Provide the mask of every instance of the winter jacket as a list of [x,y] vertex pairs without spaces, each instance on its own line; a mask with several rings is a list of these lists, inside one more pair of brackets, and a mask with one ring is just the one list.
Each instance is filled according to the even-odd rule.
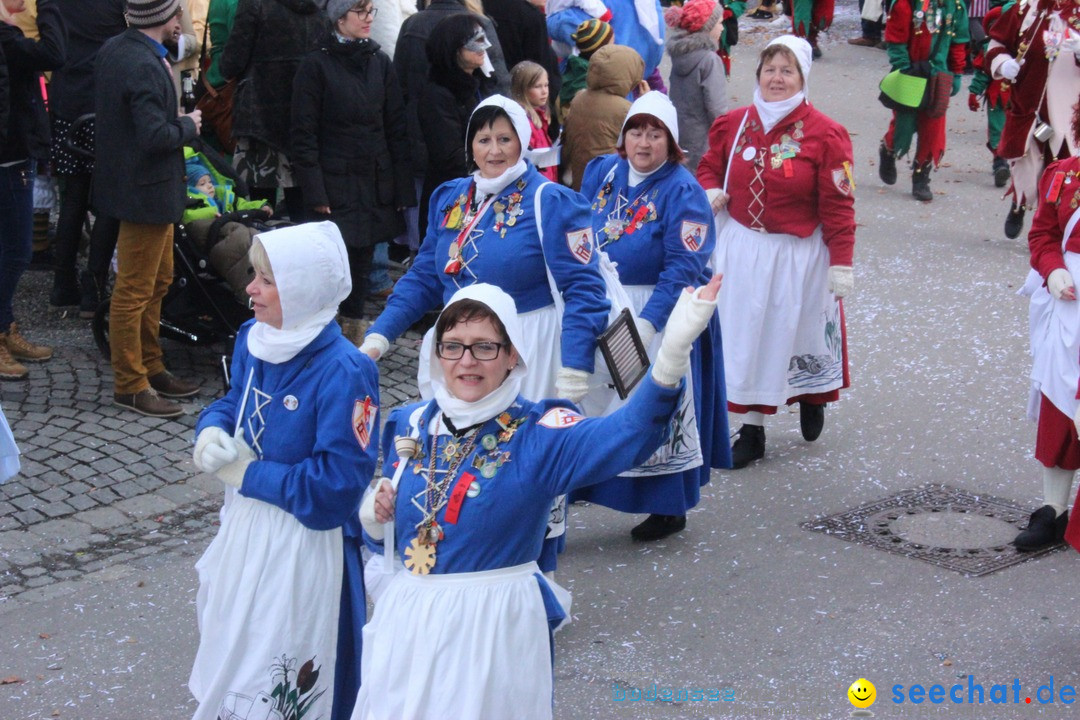
[[233,26],[221,58],[220,71],[225,78],[239,78],[234,102],[233,138],[253,138],[285,154],[290,146],[290,123],[294,76],[303,56],[316,48],[329,31],[329,23],[316,0],[239,0]]
[[3,53],[2,45],[0,45],[0,147],[5,142],[10,114],[10,87],[6,59]]
[[36,42],[25,37],[20,29],[6,23],[0,23],[0,48],[6,61],[8,76],[8,118],[4,125],[3,144],[0,148],[0,163],[24,160],[29,158],[48,159],[50,142],[49,122],[41,94],[40,72],[59,68],[64,63],[66,48],[66,34],[64,22],[55,0],[40,0],[37,19],[41,40]]
[[205,79],[213,88],[221,88],[228,81],[221,71],[221,59],[232,30],[236,14],[238,0],[211,0],[207,13],[207,23],[209,27],[209,43],[208,56],[210,60],[210,64],[205,73]]
[[668,28],[667,51],[673,60],[669,83],[669,96],[678,113],[679,144],[686,152],[686,165],[692,172],[695,168],[708,145],[708,132],[715,118],[726,112],[728,108],[725,67],[716,52],[717,46],[707,33],[699,32],[689,33],[679,28]]
[[64,19],[68,34],[66,62],[53,73],[49,88],[50,111],[56,117],[72,122],[81,115],[94,112],[94,79],[95,59],[99,50],[105,41],[123,32],[127,26],[124,14],[125,0],[55,0]]
[[484,0],[484,10],[494,22],[507,68],[511,69],[518,63],[524,60],[534,61],[544,67],[548,74],[550,97],[557,97],[561,86],[558,58],[551,46],[544,12],[527,0]]
[[568,110],[570,105],[577,93],[585,89],[589,64],[589,60],[577,55],[572,55],[567,58],[565,69],[562,76],[562,85],[559,92],[559,103],[564,115]]
[[[420,102],[423,89],[428,82],[429,62],[426,50],[427,40],[438,23],[449,16],[469,12],[461,0],[434,0],[426,9],[406,19],[401,27],[394,55],[394,66],[404,91],[410,139],[412,148],[412,166],[416,174],[421,175],[428,164],[427,151],[431,145],[420,129],[420,116],[427,113],[433,108]],[[510,84],[509,74],[499,39],[491,19],[485,16],[477,16],[477,22],[483,29],[492,46],[486,50],[494,69],[493,76],[494,92],[509,96]]]
[[573,99],[564,127],[562,156],[571,169],[573,189],[579,190],[586,166],[594,157],[615,152],[617,140],[630,105],[626,97],[642,79],[644,61],[635,50],[627,46],[607,45],[596,51],[589,62],[586,88]]
[[307,207],[329,206],[332,212],[328,219],[336,223],[347,245],[363,248],[390,239],[404,232],[404,222],[398,208],[416,205],[408,135],[404,117],[404,103],[392,62],[373,40],[341,43],[335,37],[304,59],[297,71],[292,105],[292,139],[290,158]]
[[185,167],[183,147],[197,136],[195,123],[188,117],[180,117],[172,74],[159,52],[160,46],[139,30],[130,28],[122,34],[107,41],[98,52],[95,71],[95,176],[92,204],[106,215],[131,223],[163,225],[180,222],[186,199]]
[[192,189],[189,184],[187,191],[188,204],[183,213],[182,221],[187,224],[197,220],[214,219],[220,213],[229,213],[237,211],[259,210],[268,204],[263,200],[249,200],[237,195],[233,181],[217,170],[211,161],[204,155],[189,147],[184,147],[184,159],[197,158],[210,174],[211,180],[215,188],[215,200],[220,202],[220,206],[202,193]]

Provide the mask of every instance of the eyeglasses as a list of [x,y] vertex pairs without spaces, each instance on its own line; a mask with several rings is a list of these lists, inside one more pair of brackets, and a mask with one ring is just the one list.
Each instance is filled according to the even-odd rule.
[[347,11],[349,13],[355,13],[358,17],[363,18],[374,19],[377,15],[378,9],[369,5],[366,9],[362,8],[353,8]]
[[462,358],[467,349],[477,361],[489,361],[497,358],[500,351],[507,344],[488,341],[468,345],[456,342],[440,342],[436,344],[438,358],[449,360],[457,360]]

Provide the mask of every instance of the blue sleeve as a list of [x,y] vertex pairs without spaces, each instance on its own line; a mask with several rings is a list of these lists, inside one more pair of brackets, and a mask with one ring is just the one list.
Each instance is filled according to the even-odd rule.
[[563,366],[592,373],[594,369],[594,358],[597,337],[606,329],[610,305],[594,251],[590,253],[587,261],[583,262],[571,252],[570,239],[572,234],[585,232],[590,249],[594,245],[589,206],[584,197],[571,189],[551,183],[547,185],[541,195],[543,249],[545,260],[565,303],[564,313],[562,318],[561,359]]
[[246,337],[254,320],[244,323],[237,335],[230,370],[230,387],[225,396],[213,402],[200,413],[195,429],[195,438],[206,427],[220,427],[231,435],[234,433],[238,406],[241,399],[252,359],[246,348]]
[[619,160],[618,155],[602,155],[594,158],[588,162],[582,180],[580,193],[590,205],[591,213],[591,203],[598,193],[601,182],[612,165]]
[[315,530],[327,530],[340,527],[356,517],[363,492],[373,476],[377,460],[379,423],[377,414],[373,426],[373,435],[366,448],[362,448],[353,429],[352,415],[355,402],[369,397],[379,402],[378,372],[373,361],[359,353],[335,358],[335,367],[324,376],[317,397],[315,444],[309,457],[295,465],[263,460],[255,461],[248,466],[241,489],[243,495],[270,503],[294,515],[305,527]]
[[592,17],[579,7],[571,7],[547,17],[547,26],[550,38],[555,41],[574,47],[575,43],[572,36],[580,24]]
[[457,181],[451,181],[436,189],[430,200],[426,234],[412,265],[403,277],[397,282],[384,310],[368,330],[368,334],[375,333],[382,335],[392,342],[427,312],[442,305],[443,297],[443,285],[439,275],[443,269],[436,261],[439,224],[437,218],[443,205],[443,197],[452,192]]
[[[569,427],[553,429],[537,423],[529,437],[528,457],[541,459],[535,475],[552,497],[609,479],[646,461],[667,437],[671,418],[677,409],[685,381],[675,388],[661,387],[654,380],[649,373],[625,405],[608,416],[582,419]],[[563,405],[566,401],[546,401],[537,405],[541,414]]]
[[685,287],[698,287],[706,265],[710,259],[715,243],[715,231],[710,206],[703,190],[697,182],[688,177],[686,181],[678,179],[668,191],[668,204],[662,217],[664,224],[662,241],[664,254],[663,266],[654,290],[639,315],[650,322],[658,331],[662,331],[679,296]]

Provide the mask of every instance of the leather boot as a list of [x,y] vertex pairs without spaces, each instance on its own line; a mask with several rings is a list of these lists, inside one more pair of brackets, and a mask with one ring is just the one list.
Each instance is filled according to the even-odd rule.
[[1023,206],[1018,206],[1013,202],[1004,224],[1004,232],[1007,238],[1014,239],[1018,237],[1023,229],[1025,210]]
[[52,347],[35,345],[27,340],[20,334],[17,324],[13,322],[7,332],[2,335],[5,344],[12,357],[18,360],[33,361],[42,361],[50,359],[54,353]]
[[7,347],[6,340],[6,336],[0,333],[0,380],[20,380],[24,379],[28,376],[29,372],[27,367],[17,361],[11,354]]
[[930,179],[931,163],[915,164],[912,179],[912,195],[918,200],[925,202],[931,202],[933,199],[933,194],[930,188]]
[[744,424],[740,429],[738,438],[732,446],[732,453],[733,469],[741,469],[753,461],[763,458],[765,450],[765,435],[764,426]]
[[1011,175],[1009,166],[1007,161],[1003,158],[995,156],[993,160],[992,169],[995,187],[1000,188],[1004,187],[1008,182]]
[[894,185],[898,178],[895,152],[887,148],[886,144],[883,140],[879,146],[879,176],[883,183],[887,185]]

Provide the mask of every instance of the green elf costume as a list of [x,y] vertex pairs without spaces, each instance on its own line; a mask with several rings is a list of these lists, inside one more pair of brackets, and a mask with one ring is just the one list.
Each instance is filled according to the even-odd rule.
[[[971,111],[978,112],[985,103],[987,115],[987,146],[993,156],[992,169],[995,186],[999,188],[1003,187],[1009,182],[1010,172],[1007,160],[997,152],[1006,116],[1006,109],[1010,95],[1010,85],[1002,79],[993,79],[985,59],[989,36],[983,40],[973,63],[975,70],[970,83],[968,104]],[[991,0],[991,8],[982,20],[987,34],[1006,9],[1014,4],[1014,0]]]

